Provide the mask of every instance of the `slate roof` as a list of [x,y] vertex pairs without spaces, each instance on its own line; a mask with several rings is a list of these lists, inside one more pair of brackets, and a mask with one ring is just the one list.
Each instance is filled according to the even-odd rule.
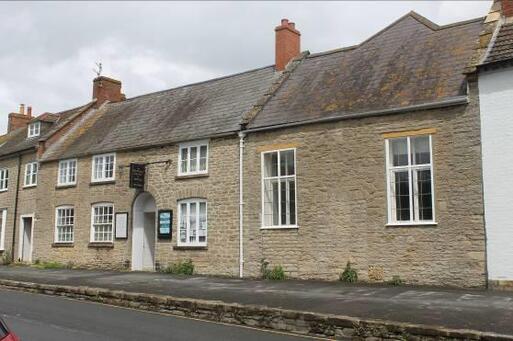
[[483,23],[483,18],[445,26],[439,26],[415,13],[411,12],[361,44],[353,47],[308,56],[299,64],[264,107],[248,125],[247,128],[259,128],[325,118],[351,116],[355,114],[418,105],[451,99],[466,94],[466,78],[463,73],[474,52]]
[[237,132],[242,115],[247,111],[266,93],[277,76],[273,66],[261,68],[229,76],[136,97],[117,103],[110,103],[90,117],[89,122],[82,122],[87,128],[87,132],[77,129],[66,137],[67,141],[48,149],[43,156],[43,160],[49,160],[159,145],[222,135]]
[[38,116],[33,119],[32,122],[39,120],[41,117],[44,122],[53,122],[53,125],[46,124],[42,124],[40,134],[39,136],[31,138],[27,138],[27,127],[17,129],[5,135],[4,144],[0,145],[0,157],[15,153],[37,148],[39,139],[43,139],[51,135],[55,130],[72,117],[83,109],[87,108],[91,104],[86,104],[86,105],[64,111],[54,114],[46,113]]
[[502,24],[494,40],[493,40],[485,59],[482,64],[483,65],[507,61],[513,59],[513,22],[511,23]]

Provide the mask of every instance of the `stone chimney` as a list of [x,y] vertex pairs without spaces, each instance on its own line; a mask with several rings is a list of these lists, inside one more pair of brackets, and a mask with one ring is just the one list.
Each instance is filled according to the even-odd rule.
[[284,70],[287,65],[292,59],[300,54],[300,32],[295,29],[295,24],[291,22],[287,19],[282,19],[280,25],[275,28],[275,45],[275,67],[276,71],[280,71]]
[[121,90],[122,83],[117,80],[103,76],[99,76],[93,80],[93,99],[96,99],[95,107],[97,108],[107,101],[112,102],[117,102],[121,101],[125,99],[125,97]]
[[28,125],[32,118],[32,109],[29,105],[27,112],[27,114],[25,114],[25,106],[24,104],[20,104],[19,112],[17,113],[10,113],[8,117],[8,133],[17,129],[22,128]]

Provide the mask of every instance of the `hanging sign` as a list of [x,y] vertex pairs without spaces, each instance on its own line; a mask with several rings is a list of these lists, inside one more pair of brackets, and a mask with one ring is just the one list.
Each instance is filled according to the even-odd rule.
[[172,224],[173,214],[172,210],[159,210],[158,215],[158,238],[161,239],[171,239],[172,237]]
[[140,189],[144,189],[145,175],[145,170],[146,166],[145,164],[131,163],[130,164],[130,176],[129,187],[132,188]]

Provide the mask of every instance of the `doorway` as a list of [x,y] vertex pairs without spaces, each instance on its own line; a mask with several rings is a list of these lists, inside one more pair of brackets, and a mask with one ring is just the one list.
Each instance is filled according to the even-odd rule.
[[152,195],[146,191],[137,196],[133,205],[133,218],[132,241],[132,271],[153,271],[155,267],[156,222],[156,204]]
[[33,240],[34,218],[33,214],[29,215],[24,215],[20,216],[20,226],[19,255],[19,259],[23,262],[31,262],[32,260]]

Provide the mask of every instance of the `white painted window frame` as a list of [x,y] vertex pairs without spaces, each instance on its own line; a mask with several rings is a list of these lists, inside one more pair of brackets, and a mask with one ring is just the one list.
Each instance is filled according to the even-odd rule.
[[[296,148],[286,148],[284,149],[280,149],[265,151],[261,153],[261,229],[297,229],[299,225],[298,222],[297,181],[297,155]],[[287,179],[294,178],[295,207],[296,217],[296,223],[288,225],[282,225],[281,222],[281,179]],[[278,180],[279,187],[278,192],[278,213],[280,225],[265,225],[265,181],[273,179]],[[280,152],[288,151],[293,149],[294,155],[294,175],[282,176],[280,174],[280,160],[281,162]],[[265,155],[271,153],[277,153],[278,159],[277,158],[278,166],[278,176],[272,177],[265,177]]]
[[[60,205],[62,206],[57,206],[55,209],[55,227],[54,238],[54,242],[58,244],[69,244],[74,242],[75,222],[75,209],[73,205]],[[70,241],[60,241],[58,237],[59,236],[58,231],[59,223],[58,225],[58,221],[59,215],[58,214],[59,210],[64,210],[66,209],[73,209],[73,223],[71,226],[72,230],[71,231],[71,235],[72,237]],[[70,226],[68,225],[62,225],[65,226]]]
[[[60,186],[75,185],[77,180],[78,168],[78,160],[76,159],[65,159],[67,160],[63,160],[59,161],[59,163],[57,175],[57,182],[58,186]],[[75,164],[74,169],[74,181],[69,181],[70,176],[71,178],[70,170],[70,166],[71,162]],[[65,167],[66,169],[66,176],[65,174],[66,181],[62,182],[61,181],[61,170]]]
[[[208,174],[209,154],[209,140],[198,140],[200,141],[195,141],[184,143],[179,144],[178,157],[178,167],[177,165],[178,176],[199,175],[204,174]],[[207,151],[206,158],[206,166],[205,170],[199,170],[200,166],[200,150],[202,146],[206,146]],[[191,172],[191,153],[190,151],[192,147],[197,147],[197,158],[196,160],[197,164],[196,171]],[[183,148],[188,150],[187,155],[187,171],[182,173],[182,152]]]
[[[38,174],[39,169],[39,165],[37,161],[33,161],[35,162],[30,162],[25,165],[24,182],[24,187],[32,187],[37,186]],[[34,176],[35,180],[33,182],[32,179]],[[27,182],[27,179],[31,180],[29,181],[31,182]]]
[[1,251],[5,251],[5,234],[7,219],[7,209],[5,208],[1,208],[3,209],[0,209],[2,217],[2,220],[0,228],[1,228],[0,235],[0,249]]
[[[96,203],[91,206],[91,215],[90,236],[90,242],[93,243],[113,243],[114,241],[115,227],[115,208],[113,203],[111,202],[99,202],[101,203]],[[100,207],[102,206],[108,206],[112,207],[112,224],[111,222],[112,228],[112,236],[111,240],[95,240],[95,229],[94,225],[95,209],[96,207]]]
[[[387,226],[412,226],[433,225],[437,225],[436,219],[435,198],[434,173],[432,139],[432,134],[427,135],[414,135],[385,139],[386,170],[387,200]],[[408,176],[409,185],[410,221],[397,221],[393,214],[393,209],[392,194],[393,194],[391,178],[393,171],[397,171],[399,170],[408,170]],[[413,178],[414,170],[427,168],[428,166],[430,170],[431,182],[432,220],[419,220],[417,188],[417,183]],[[429,164],[413,165],[411,151],[411,139],[428,135],[429,139],[430,160]],[[391,165],[390,154],[390,141],[396,139],[405,139],[406,137],[407,141],[408,165],[404,166],[395,166]],[[414,201],[416,202],[414,210]]]
[[0,192],[4,192],[8,190],[9,171],[8,168],[0,168]]
[[33,122],[28,125],[27,134],[27,138],[29,138],[36,137],[40,135],[41,122],[39,121],[35,121],[37,122]]
[[[91,182],[97,183],[102,182],[114,181],[115,180],[116,172],[116,153],[105,153],[107,154],[103,154],[93,155],[91,161]],[[106,171],[105,166],[105,162],[106,158],[112,156],[113,158],[113,170],[112,177],[106,177],[105,175]],[[98,158],[102,158],[102,165],[103,165],[101,177],[96,178],[96,174],[95,170],[97,159]]]
[[[178,211],[177,238],[177,246],[203,247],[207,246],[208,240],[208,203],[206,199],[202,198],[192,198],[188,199],[178,200],[178,206],[177,213]],[[196,242],[189,242],[190,232],[190,204],[195,202],[196,206]],[[205,203],[205,219],[206,223],[205,234],[205,242],[199,242],[199,231],[200,203]],[[182,204],[186,204],[187,209],[186,218],[186,241],[182,242],[180,237],[181,225],[182,210],[181,208]]]

